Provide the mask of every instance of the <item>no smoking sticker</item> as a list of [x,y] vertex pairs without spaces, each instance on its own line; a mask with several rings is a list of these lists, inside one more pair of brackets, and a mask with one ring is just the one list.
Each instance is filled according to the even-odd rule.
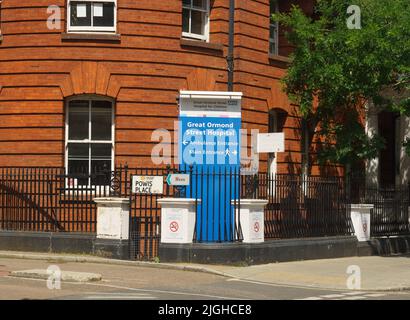
[[254,226],[254,230],[257,234],[260,230],[260,226],[259,222],[255,222]]
[[177,222],[176,221],[172,221],[170,224],[170,231],[174,233],[175,233],[179,230],[179,226]]

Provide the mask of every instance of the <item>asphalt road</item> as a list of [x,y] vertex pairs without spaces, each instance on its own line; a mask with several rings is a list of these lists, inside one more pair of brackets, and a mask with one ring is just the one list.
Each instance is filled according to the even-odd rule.
[[[226,300],[238,300],[242,299],[259,300],[387,300],[395,299],[410,300],[410,292],[362,292],[338,291],[277,285],[232,279],[205,273],[130,266],[125,266],[83,263],[63,263],[56,261],[41,261],[14,259],[0,259],[0,300],[35,299],[84,300]],[[9,275],[10,271],[34,269],[46,269],[51,265],[57,265],[62,271],[89,272],[102,274],[103,281],[88,283],[80,283],[62,282],[60,290],[48,290],[46,280],[16,278]]]

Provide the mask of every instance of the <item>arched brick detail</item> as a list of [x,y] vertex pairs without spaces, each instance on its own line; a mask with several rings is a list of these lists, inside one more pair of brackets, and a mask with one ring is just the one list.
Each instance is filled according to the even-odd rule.
[[186,89],[192,91],[215,91],[216,87],[216,78],[214,74],[210,71],[205,69],[203,69],[198,68],[193,71],[187,76],[187,85]]
[[268,110],[273,109],[282,109],[288,112],[291,110],[291,104],[285,92],[282,91],[282,86],[279,82],[271,88],[267,101]]
[[94,94],[108,96],[113,98],[117,97],[121,87],[121,83],[110,81],[111,77],[111,73],[102,63],[85,61],[86,62],[79,62],[77,66],[71,71],[68,77],[64,79],[60,85],[63,97],[66,97],[74,95],[89,94]]

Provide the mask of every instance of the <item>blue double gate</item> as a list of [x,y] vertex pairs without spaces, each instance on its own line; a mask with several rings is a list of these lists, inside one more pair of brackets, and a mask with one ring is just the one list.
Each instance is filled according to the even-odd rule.
[[194,239],[198,242],[228,242],[241,240],[242,236],[240,222],[237,215],[239,211],[240,205],[241,184],[240,169],[235,167],[224,166],[196,166],[188,168],[182,166],[182,171],[190,174],[190,185],[186,187],[186,196],[197,200],[196,208],[196,225]]

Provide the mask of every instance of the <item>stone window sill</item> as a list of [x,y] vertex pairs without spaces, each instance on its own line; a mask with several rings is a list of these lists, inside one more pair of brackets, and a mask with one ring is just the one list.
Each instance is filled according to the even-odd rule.
[[216,51],[221,52],[223,52],[224,47],[223,44],[217,43],[211,43],[198,40],[184,39],[183,37],[180,41],[181,47],[186,47],[204,49]]
[[121,34],[103,34],[83,33],[73,33],[69,32],[71,33],[62,33],[62,40],[67,41],[74,40],[80,40],[99,41],[109,41],[120,42],[121,38]]
[[291,59],[285,56],[269,54],[269,58],[270,62],[274,64],[289,65],[291,63]]

